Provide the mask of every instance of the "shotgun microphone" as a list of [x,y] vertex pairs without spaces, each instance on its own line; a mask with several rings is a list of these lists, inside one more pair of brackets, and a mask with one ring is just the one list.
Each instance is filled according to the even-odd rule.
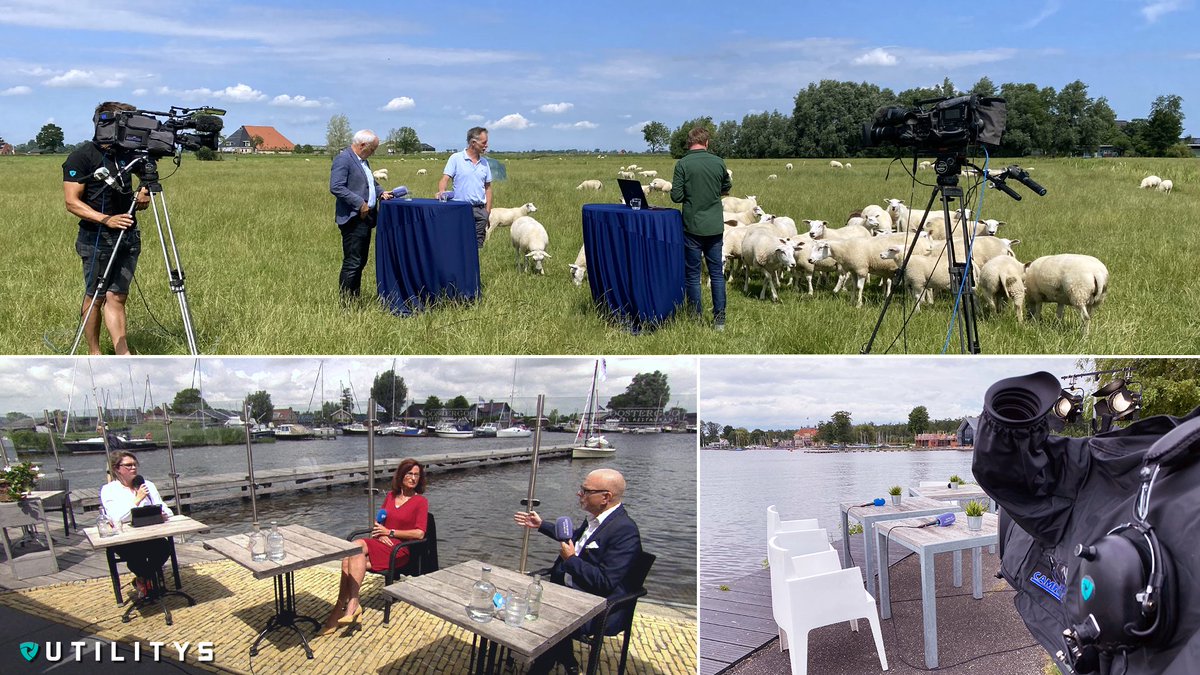
[[574,527],[570,516],[563,516],[556,519],[555,530],[556,539],[561,542],[568,542],[572,540]]

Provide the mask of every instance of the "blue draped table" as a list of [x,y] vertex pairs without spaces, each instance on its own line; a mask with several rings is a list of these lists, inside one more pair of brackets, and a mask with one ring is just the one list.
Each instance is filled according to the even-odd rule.
[[583,238],[586,251],[588,281],[594,301],[605,305],[614,316],[635,332],[650,328],[667,319],[684,301],[684,238],[681,212],[674,209],[646,209],[635,211],[628,206],[616,204],[589,204],[582,207]]
[[393,199],[380,202],[376,238],[376,276],[378,296],[394,314],[406,315],[419,311],[442,298],[471,301],[480,296],[480,269],[472,206],[464,202],[441,202],[430,199]]

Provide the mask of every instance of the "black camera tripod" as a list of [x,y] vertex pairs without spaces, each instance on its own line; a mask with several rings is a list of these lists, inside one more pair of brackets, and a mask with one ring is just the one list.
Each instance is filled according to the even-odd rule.
[[[177,296],[186,339],[191,356],[199,354],[186,293],[184,274],[168,211],[165,194],[159,181],[156,160],[148,154],[142,154],[122,167],[114,177],[103,167],[93,174],[94,178],[105,181],[110,188],[117,189],[140,162],[143,166],[140,186],[148,189],[153,213],[165,264],[169,288]],[[122,230],[118,236],[103,272],[98,279],[95,291],[84,314],[70,353],[74,354],[78,347],[97,300],[107,292],[113,265],[118,256],[126,230]],[[133,216],[137,206],[136,196],[128,209],[127,215]],[[161,219],[159,211],[161,205]]]

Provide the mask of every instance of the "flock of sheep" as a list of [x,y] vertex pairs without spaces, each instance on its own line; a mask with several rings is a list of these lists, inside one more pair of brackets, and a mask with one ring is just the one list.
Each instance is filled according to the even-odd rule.
[[1142,180],[1140,184],[1140,189],[1154,189],[1161,192],[1168,193],[1172,192],[1173,188],[1173,181],[1168,179],[1162,179],[1158,176],[1154,175],[1150,175]]

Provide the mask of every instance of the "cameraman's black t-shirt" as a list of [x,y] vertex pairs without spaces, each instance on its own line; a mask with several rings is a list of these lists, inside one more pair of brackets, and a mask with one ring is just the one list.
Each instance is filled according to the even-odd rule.
[[[111,187],[102,180],[93,177],[94,172],[102,166],[107,168],[113,177],[118,177],[119,170],[134,158],[121,150],[111,149],[106,152],[100,149],[94,142],[89,141],[82,144],[71,153],[62,165],[64,182],[76,182],[84,185],[83,201],[92,208],[107,215],[114,215],[128,212],[134,193],[131,179],[127,174],[122,176],[116,185]],[[79,223],[81,228],[91,231],[98,230],[101,226],[97,223],[81,219]],[[141,173],[139,166],[132,172],[140,177]]]

